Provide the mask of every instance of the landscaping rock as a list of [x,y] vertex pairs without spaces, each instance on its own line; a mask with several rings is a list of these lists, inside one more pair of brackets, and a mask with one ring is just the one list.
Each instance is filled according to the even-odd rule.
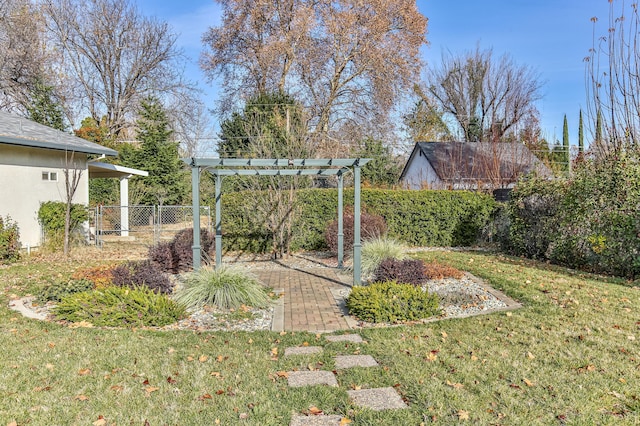
[[343,369],[355,367],[374,367],[379,365],[373,357],[369,355],[349,355],[345,356],[336,356],[335,365],[337,369]]
[[291,418],[290,426],[341,426],[342,417],[338,415],[328,415],[310,416],[296,415]]
[[291,347],[285,348],[284,356],[301,355],[317,354],[322,352],[324,348],[317,346],[308,346],[304,347]]
[[354,334],[344,334],[342,335],[329,335],[325,336],[325,340],[332,342],[348,342],[359,343],[363,342],[363,340],[360,335]]
[[391,386],[386,388],[380,388],[356,390],[347,391],[349,397],[353,400],[354,404],[377,411],[389,409],[400,409],[407,408],[407,406],[398,393]]

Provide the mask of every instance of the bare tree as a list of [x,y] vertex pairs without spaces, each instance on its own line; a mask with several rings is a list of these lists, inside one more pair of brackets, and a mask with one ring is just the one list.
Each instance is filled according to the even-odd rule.
[[201,65],[210,79],[221,78],[225,94],[220,113],[230,112],[230,99],[240,93],[246,98],[267,91],[289,92],[310,109],[310,128],[316,135],[317,144],[332,140],[337,129],[367,125],[384,127],[389,121],[388,113],[404,92],[408,92],[418,77],[421,64],[419,50],[426,42],[427,19],[419,13],[414,0],[370,0],[365,2],[358,0],[288,0],[275,2],[268,0],[217,0],[223,6],[224,14],[221,26],[210,28],[203,38],[207,49],[201,57]]
[[71,227],[71,217],[74,197],[78,187],[84,170],[74,161],[75,151],[65,152],[65,163],[63,169],[65,188],[65,218],[64,235],[63,252],[66,257],[70,252],[70,235],[72,230]]
[[48,55],[44,48],[43,39],[43,33],[44,25],[40,15],[29,0],[0,0],[0,109],[25,113],[25,107],[29,102],[30,94],[37,83],[51,80],[46,74]]
[[428,69],[428,90],[437,102],[439,107],[454,119],[459,127],[462,140],[475,142],[503,140],[508,134],[517,132],[517,125],[537,113],[535,102],[541,98],[541,91],[542,84],[537,73],[530,67],[516,64],[507,54],[494,61],[492,49],[482,51],[478,49],[461,55],[443,54],[441,65]]
[[640,145],[640,14],[637,3],[633,3],[627,8],[624,2],[610,1],[606,35],[596,36],[597,16],[591,19],[594,25],[593,36],[593,44],[586,59],[586,80],[588,105],[587,110],[589,128],[594,134],[594,142],[592,149],[597,153],[616,152]]
[[87,111],[97,123],[105,116],[110,135],[116,137],[126,130],[137,107],[139,99],[152,93],[171,93],[189,88],[188,84],[183,81],[179,61],[183,57],[176,46],[176,36],[166,23],[142,16],[130,0],[45,0],[42,6],[52,44],[60,52],[59,65],[71,79],[74,84],[78,109]]

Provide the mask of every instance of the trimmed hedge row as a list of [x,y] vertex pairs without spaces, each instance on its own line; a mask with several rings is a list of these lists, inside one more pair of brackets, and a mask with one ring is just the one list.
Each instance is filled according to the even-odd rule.
[[[361,195],[362,211],[382,216],[387,223],[389,236],[412,246],[467,246],[476,243],[481,230],[489,223],[496,204],[492,197],[482,194],[463,191],[401,190],[363,189]],[[310,250],[326,248],[324,234],[329,223],[337,218],[337,189],[305,189],[297,191],[294,210],[296,214],[292,235],[292,250]],[[240,250],[254,252],[267,252],[271,246],[268,233],[263,224],[253,222],[250,214],[254,200],[259,199],[249,191],[222,194],[222,224],[224,248],[228,250]],[[353,206],[354,194],[353,189],[344,191],[345,210]]]

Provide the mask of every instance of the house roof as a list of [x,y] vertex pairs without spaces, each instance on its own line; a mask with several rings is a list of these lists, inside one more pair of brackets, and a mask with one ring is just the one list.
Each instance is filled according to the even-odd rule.
[[91,161],[88,164],[89,178],[117,178],[126,177],[131,175],[144,176],[148,176],[148,172],[142,170],[130,168],[118,165]]
[[404,177],[410,163],[423,156],[430,164],[439,178],[443,181],[514,181],[521,175],[526,174],[534,170],[544,176],[551,175],[550,171],[524,144],[516,142],[511,143],[507,142],[494,143],[478,142],[417,142],[401,175],[401,179]]
[[117,151],[77,137],[73,135],[63,132],[35,122],[28,119],[4,112],[0,112],[0,143],[30,147],[67,151],[72,151],[81,153],[113,156],[117,156]]

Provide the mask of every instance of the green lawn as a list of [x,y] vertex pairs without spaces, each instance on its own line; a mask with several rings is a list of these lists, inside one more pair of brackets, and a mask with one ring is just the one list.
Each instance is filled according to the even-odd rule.
[[[316,407],[328,414],[339,414],[351,420],[353,425],[486,424],[561,424],[582,425],[605,424],[640,424],[640,289],[624,281],[591,276],[535,262],[480,253],[430,252],[421,255],[471,272],[525,305],[522,309],[471,318],[447,320],[420,326],[360,330],[368,344],[329,343],[312,333],[209,333],[73,328],[25,319],[6,307],[10,295],[25,295],[49,277],[68,274],[82,264],[79,260],[64,262],[27,261],[0,269],[0,426],[15,422],[19,425],[90,424],[149,425],[287,425],[292,415]],[[358,353],[373,355],[381,367],[337,372],[339,387],[288,388],[286,379],[277,372],[314,368],[334,370],[333,355]],[[394,386],[407,400],[410,409],[381,412],[362,410],[350,404],[345,390],[357,387],[365,388]],[[282,358],[285,347],[305,344],[325,346],[322,355]]]

